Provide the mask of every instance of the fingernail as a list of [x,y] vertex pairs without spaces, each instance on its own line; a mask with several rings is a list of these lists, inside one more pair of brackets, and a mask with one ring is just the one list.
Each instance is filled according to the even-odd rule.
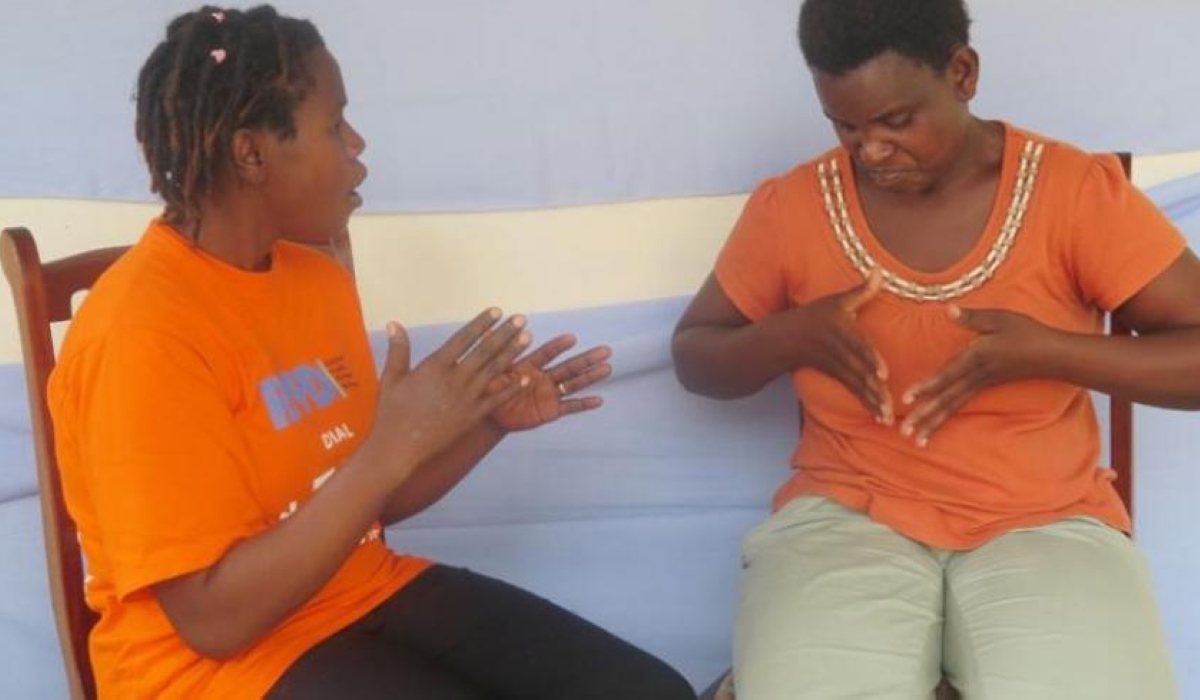
[[956,305],[952,304],[948,308],[948,312],[949,316],[953,319],[957,319],[961,317],[962,313],[961,308]]
[[521,328],[526,324],[526,320],[524,316],[520,315],[516,315],[512,317],[511,322],[514,327]]
[[520,379],[519,383],[521,387],[525,387],[529,385],[530,381],[530,377],[522,375]]
[[914,400],[914,395],[910,392],[906,393],[902,396],[902,402],[906,405],[912,404]]
[[501,317],[502,312],[499,308],[495,307],[490,307],[487,312],[488,316],[493,319],[497,319]]
[[923,435],[918,437],[916,441],[917,446],[921,448],[925,448],[928,443],[928,437]]
[[913,432],[913,428],[911,424],[903,423],[900,428],[901,434],[906,437],[911,436]]
[[526,344],[531,341],[531,336],[525,332],[521,332],[518,337],[518,343],[522,345]]

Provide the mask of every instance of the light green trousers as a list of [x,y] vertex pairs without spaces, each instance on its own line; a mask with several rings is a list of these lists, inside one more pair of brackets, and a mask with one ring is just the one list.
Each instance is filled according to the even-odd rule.
[[946,551],[922,545],[829,500],[807,496],[792,501],[749,534],[743,548],[744,571],[736,624],[734,677],[738,700],[929,699],[944,674],[967,700],[1174,700],[1178,695],[1144,557],[1123,534],[1090,518],[1077,518],[1005,534],[970,552]]

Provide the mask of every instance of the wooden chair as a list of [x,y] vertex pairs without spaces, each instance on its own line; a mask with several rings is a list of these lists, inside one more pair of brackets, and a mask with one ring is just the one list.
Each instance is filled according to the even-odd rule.
[[[54,444],[54,435],[47,404],[47,382],[56,360],[50,324],[68,321],[73,317],[72,300],[78,292],[89,290],[96,280],[129,247],[113,247],[89,251],[42,264],[33,236],[26,228],[7,228],[0,233],[0,261],[12,290],[21,338],[35,456],[51,598],[71,698],[78,700],[89,700],[96,697],[95,681],[88,653],[88,636],[98,617],[85,603],[82,561],[77,531],[65,508]],[[324,250],[353,272],[352,254],[348,233],[333,240]]]
[[[1132,517],[1134,511],[1133,488],[1133,406],[1128,399],[1109,396],[1109,446],[1110,466],[1116,474],[1115,488]],[[700,700],[734,700],[731,685],[727,682],[728,671],[700,694]],[[958,700],[959,694],[944,680],[938,687],[935,694],[935,700]],[[1109,332],[1114,335],[1130,335],[1131,331],[1118,322],[1113,316],[1109,318]],[[1132,174],[1131,154],[1126,152],[1115,153],[1119,159],[1128,179]]]

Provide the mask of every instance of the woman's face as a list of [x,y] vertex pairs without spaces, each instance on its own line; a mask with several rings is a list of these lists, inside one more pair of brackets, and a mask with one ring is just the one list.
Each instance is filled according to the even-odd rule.
[[307,60],[314,83],[294,113],[295,135],[288,138],[275,138],[270,142],[268,160],[270,167],[265,192],[272,216],[284,238],[301,242],[323,243],[345,230],[351,212],[362,203],[356,189],[366,177],[366,167],[358,160],[365,148],[365,141],[343,116],[347,100],[339,68],[332,56],[323,48],[312,51]]
[[901,193],[927,192],[961,153],[971,118],[966,104],[974,95],[978,73],[978,57],[972,49],[964,47],[957,50],[945,70],[939,73],[930,67],[893,52],[887,52],[838,77],[814,70],[813,77],[818,97],[842,144],[852,155],[859,180],[881,189]]

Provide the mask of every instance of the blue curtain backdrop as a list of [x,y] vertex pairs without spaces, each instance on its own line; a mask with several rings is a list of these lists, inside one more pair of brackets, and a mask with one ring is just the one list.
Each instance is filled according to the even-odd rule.
[[[340,0],[283,0],[280,11],[314,19],[342,66],[351,99],[350,116],[367,138],[372,177],[364,190],[368,210],[393,211],[519,208],[746,191],[762,178],[821,151],[833,138],[817,106],[793,35],[799,0]],[[983,80],[975,111],[1096,149],[1152,153],[1200,148],[1195,118],[1200,101],[1200,3],[1193,0],[973,0],[974,42],[982,54]],[[196,5],[175,0],[40,0],[32,2],[3,1],[0,48],[0,197],[51,196],[148,201],[147,179],[132,135],[134,76],[171,16]]]

